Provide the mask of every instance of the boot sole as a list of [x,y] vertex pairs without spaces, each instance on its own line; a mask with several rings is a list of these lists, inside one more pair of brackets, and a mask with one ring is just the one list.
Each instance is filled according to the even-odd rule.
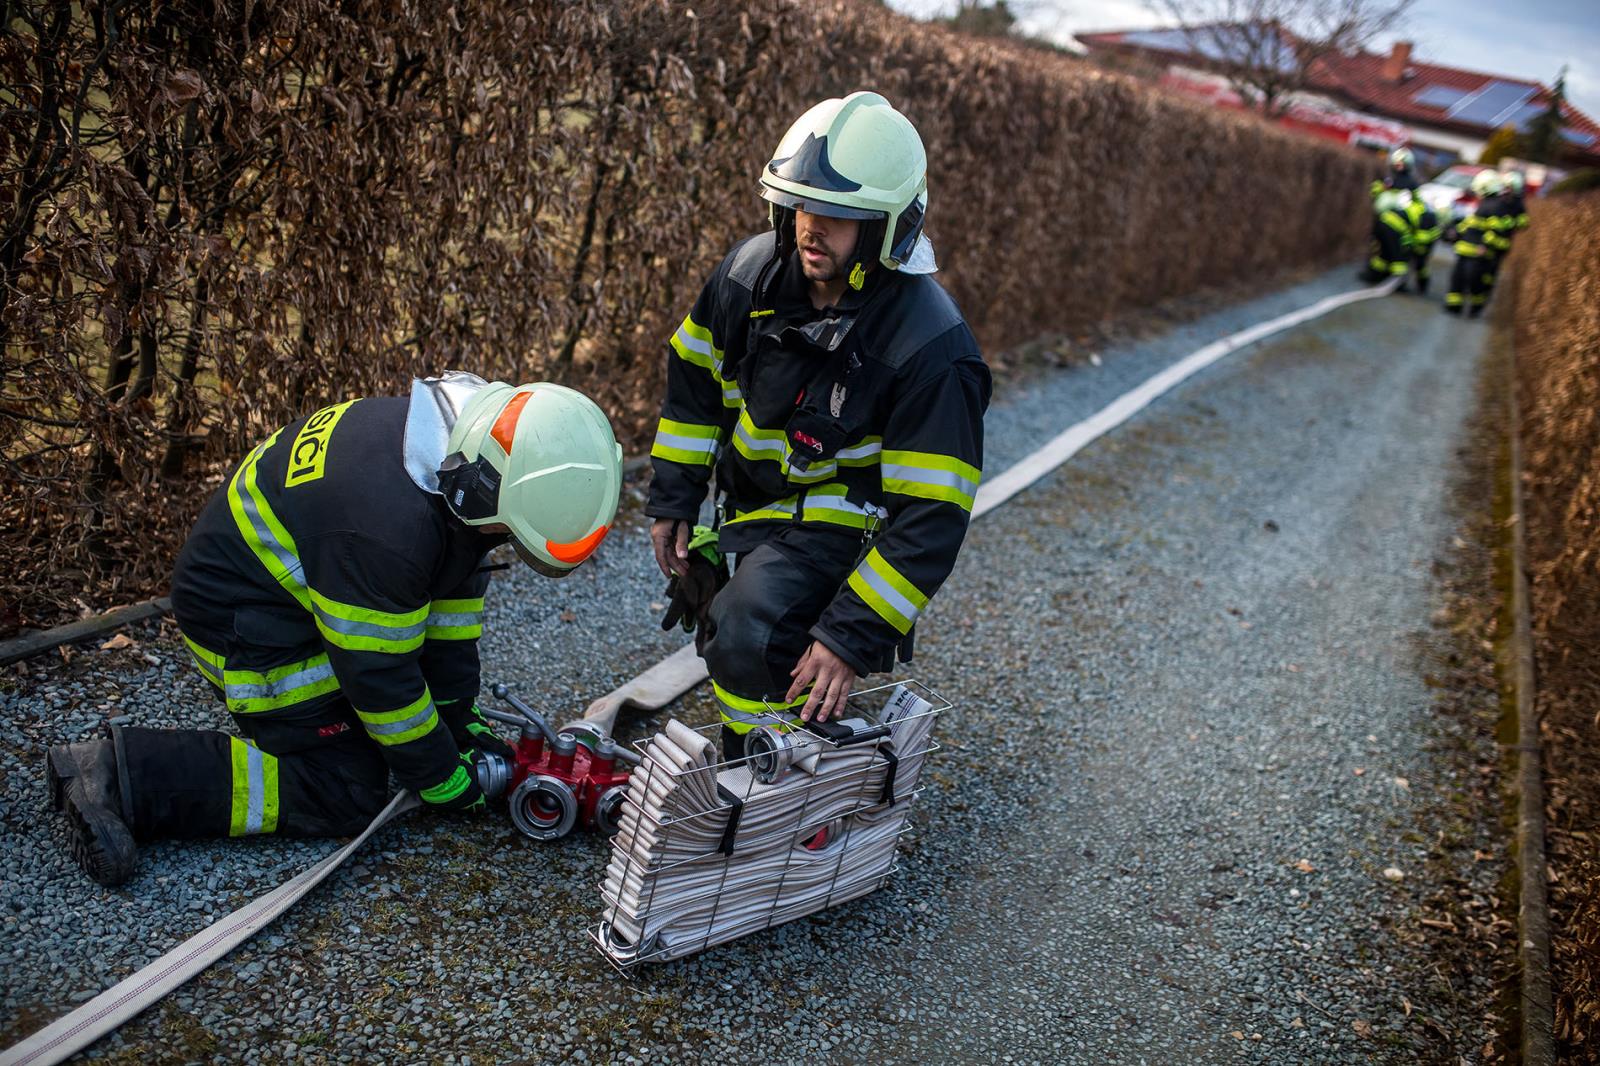
[[71,832],[71,854],[77,865],[95,881],[108,887],[120,885],[132,876],[136,849],[131,833],[122,821],[101,806],[77,801],[69,784],[63,807]]

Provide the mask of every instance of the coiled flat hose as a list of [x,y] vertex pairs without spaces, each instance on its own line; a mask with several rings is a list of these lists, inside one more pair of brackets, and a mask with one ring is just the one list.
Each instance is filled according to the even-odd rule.
[[[890,738],[881,742],[836,747],[815,737],[797,740],[783,770],[768,784],[745,764],[717,769],[717,746],[705,736],[673,719],[646,745],[644,764],[633,772],[603,889],[606,905],[596,939],[612,961],[625,966],[647,959],[668,960],[859,897],[879,887],[892,867],[896,843],[903,829],[922,764],[931,746],[932,713],[925,711],[894,721]],[[736,807],[738,823],[730,840],[725,833]],[[892,794],[884,795],[892,767]]]

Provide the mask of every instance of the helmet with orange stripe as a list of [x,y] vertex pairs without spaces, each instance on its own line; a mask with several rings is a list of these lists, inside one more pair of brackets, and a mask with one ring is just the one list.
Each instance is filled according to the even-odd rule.
[[534,569],[550,577],[564,577],[591,555],[609,530],[617,508],[621,482],[621,451],[606,416],[592,400],[571,388],[544,382],[518,386],[494,381],[471,395],[452,428],[439,474],[440,487],[450,511],[468,526],[505,526],[520,557]]

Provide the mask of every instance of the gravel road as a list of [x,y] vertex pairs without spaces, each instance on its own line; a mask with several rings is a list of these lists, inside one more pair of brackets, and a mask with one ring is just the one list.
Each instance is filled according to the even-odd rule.
[[[1355,305],[1222,361],[974,527],[957,572],[920,629],[916,674],[954,700],[897,879],[867,900],[620,981],[588,943],[606,847],[592,838],[538,846],[497,815],[474,821],[407,816],[276,925],[90,1053],[120,1061],[708,1061],[1201,1063],[1480,1062],[1494,992],[1488,971],[1417,923],[1425,902],[1446,894],[1488,907],[1507,865],[1496,811],[1461,812],[1479,766],[1492,764],[1493,691],[1456,684],[1441,663],[1481,654],[1449,632],[1443,574],[1465,546],[1457,497],[1486,362],[1483,325],[1446,319],[1433,303],[1402,296]],[[122,890],[101,890],[71,866],[44,797],[43,749],[121,713],[142,724],[225,724],[165,623],[131,628],[134,647],[37,660],[0,674],[0,1040],[9,1044],[332,849],[330,842],[165,843],[142,850],[139,876]],[[656,628],[662,584],[649,562],[637,488],[596,564],[564,583],[504,575],[491,591],[485,680],[506,680],[561,721],[681,643]],[[1007,385],[990,413],[988,469],[996,472],[1168,363],[1219,336],[1355,285],[1346,268],[1105,353],[1101,365],[1037,372]],[[672,712],[696,723],[714,714],[699,691]]]

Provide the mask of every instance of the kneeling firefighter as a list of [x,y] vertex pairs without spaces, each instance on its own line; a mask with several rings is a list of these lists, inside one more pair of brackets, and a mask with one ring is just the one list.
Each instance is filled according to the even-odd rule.
[[[657,563],[673,577],[667,620],[694,628],[720,704],[725,752],[733,759],[743,754],[743,738],[755,724],[827,719],[839,712],[857,677],[909,660],[912,627],[955,564],[981,477],[983,416],[991,393],[990,374],[958,307],[935,280],[932,246],[922,232],[927,203],[925,151],[912,123],[876,93],[859,92],[813,106],[790,128],[760,175],[761,194],[769,203],[770,231],[741,242],[722,260],[670,342],[666,394],[652,453],[654,474],[647,507]],[[718,530],[695,525],[714,470],[720,494]],[[730,579],[723,559],[738,557]]]
[[522,560],[549,577],[567,574],[593,553],[614,518],[620,487],[620,451],[604,413],[581,393],[549,383],[518,386],[454,373],[415,382],[409,398],[367,398],[334,405],[283,427],[249,453],[203,510],[178,559],[172,587],[173,612],[198,669],[222,697],[243,738],[216,731],[110,727],[108,738],[52,747],[47,764],[53,802],[68,818],[74,859],[96,880],[112,886],[132,875],[137,840],[248,835],[338,836],[356,833],[385,805],[389,773],[436,810],[474,810],[485,806],[475,770],[485,751],[510,756],[476,710],[487,551],[509,540]]

